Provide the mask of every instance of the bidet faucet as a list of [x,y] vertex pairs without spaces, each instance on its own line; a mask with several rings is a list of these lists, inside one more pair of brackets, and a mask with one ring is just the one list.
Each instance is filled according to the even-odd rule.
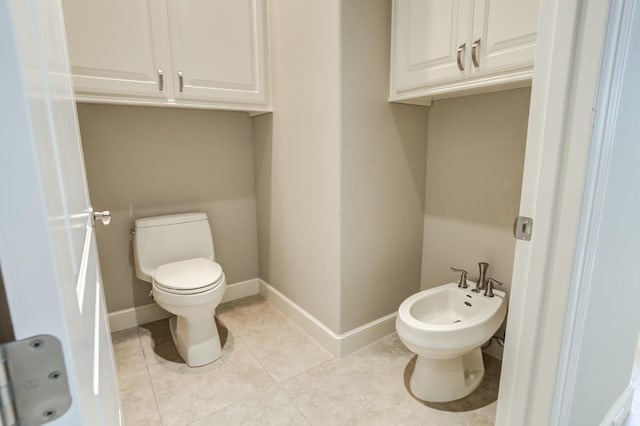
[[487,279],[486,277],[489,264],[486,262],[480,262],[478,263],[479,269],[479,275],[478,279],[476,283],[476,287],[471,291],[479,293],[480,291],[485,290],[487,283]]
[[503,283],[498,281],[493,278],[489,278],[487,281],[486,289],[484,293],[484,296],[489,297],[494,297],[493,289],[495,285],[500,285],[502,287]]
[[451,271],[461,273],[458,285],[459,288],[468,288],[467,279],[468,272],[462,269],[451,267],[450,266]]

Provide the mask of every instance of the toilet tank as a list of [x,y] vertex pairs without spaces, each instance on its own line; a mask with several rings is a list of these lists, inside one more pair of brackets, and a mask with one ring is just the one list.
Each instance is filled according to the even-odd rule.
[[206,213],[197,212],[142,218],[135,220],[134,250],[134,260],[137,278],[151,283],[153,271],[163,264],[195,258],[203,258],[214,260],[214,248],[208,219]]

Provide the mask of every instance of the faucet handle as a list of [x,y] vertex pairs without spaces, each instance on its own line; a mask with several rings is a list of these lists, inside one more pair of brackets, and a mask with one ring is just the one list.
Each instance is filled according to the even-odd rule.
[[467,279],[468,272],[465,270],[457,268],[451,267],[450,266],[451,271],[461,273],[458,285],[459,288],[468,288]]
[[489,297],[494,297],[493,288],[497,285],[502,286],[503,284],[504,283],[498,281],[491,277],[487,279],[487,285],[484,294],[484,296]]

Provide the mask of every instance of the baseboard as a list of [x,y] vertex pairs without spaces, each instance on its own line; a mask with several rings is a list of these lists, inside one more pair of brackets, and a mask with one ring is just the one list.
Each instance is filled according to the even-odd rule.
[[630,413],[633,400],[634,388],[631,383],[616,401],[611,408],[600,424],[600,426],[621,426],[624,422]]
[[259,283],[259,293],[309,334],[330,353],[337,357],[341,357],[370,344],[395,331],[395,323],[396,313],[390,314],[349,331],[341,334],[336,333],[273,287],[260,278]]
[[[114,312],[108,314],[110,330],[112,332],[120,331],[147,323],[167,318],[172,315],[154,303],[149,304],[127,309]],[[232,284],[228,284],[223,299],[221,303],[223,303],[257,294],[259,291],[259,281],[258,278]]]
[[114,312],[108,314],[110,330],[112,333],[118,331],[128,329],[143,324],[170,317],[170,314],[155,303],[148,304]]
[[259,279],[257,278],[252,279],[228,285],[226,289],[221,303],[224,303],[239,299],[250,296],[255,295],[259,293]]

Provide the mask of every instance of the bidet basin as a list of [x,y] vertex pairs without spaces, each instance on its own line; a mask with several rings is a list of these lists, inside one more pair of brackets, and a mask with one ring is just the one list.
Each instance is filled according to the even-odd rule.
[[448,358],[461,355],[489,340],[504,320],[507,309],[504,292],[496,290],[494,298],[486,297],[479,293],[472,292],[470,288],[466,289],[459,288],[456,283],[450,283],[413,294],[400,305],[396,326],[400,338],[411,351],[434,358]]

